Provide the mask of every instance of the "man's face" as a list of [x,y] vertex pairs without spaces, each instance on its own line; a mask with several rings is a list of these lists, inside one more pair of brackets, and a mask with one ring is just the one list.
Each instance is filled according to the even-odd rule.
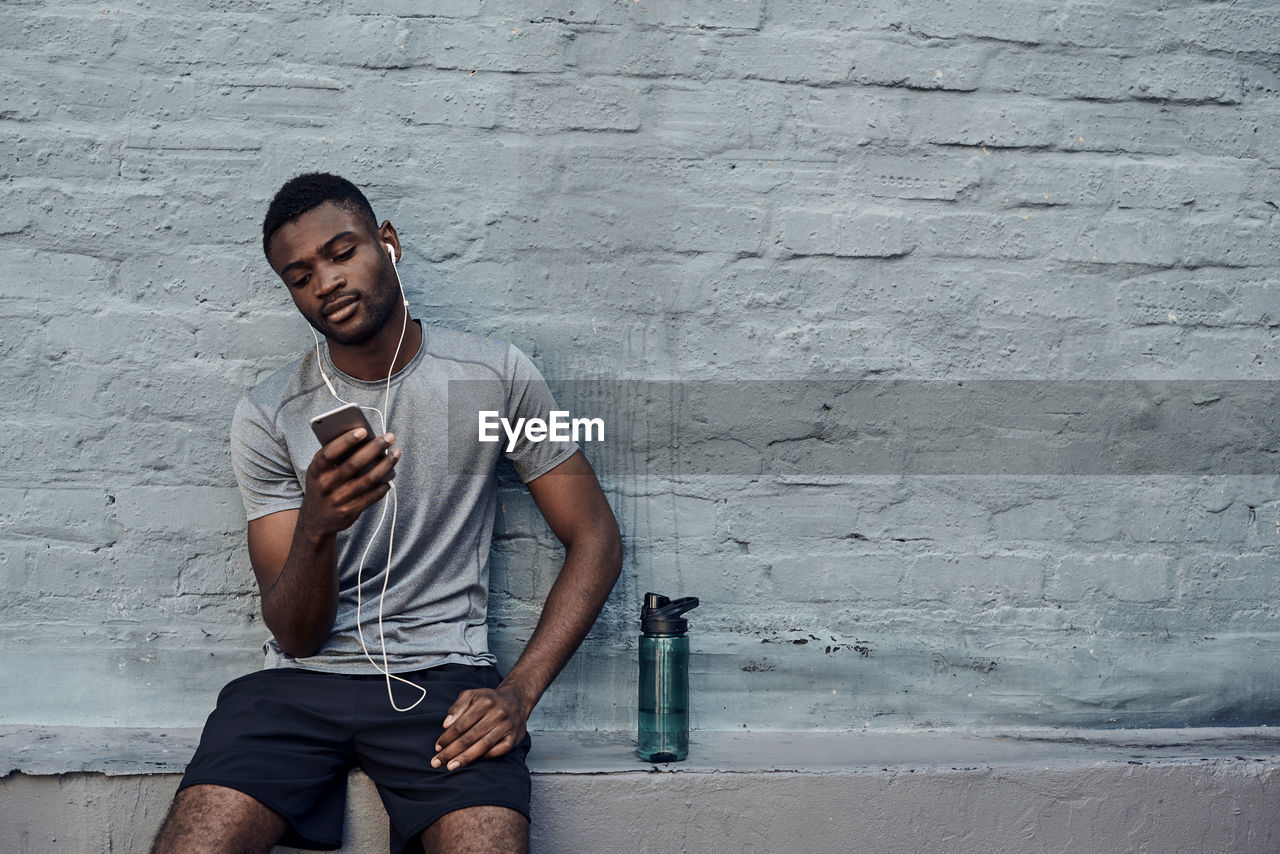
[[316,330],[332,341],[344,345],[362,344],[380,331],[399,302],[399,288],[393,266],[383,243],[395,240],[394,230],[386,223],[379,232],[373,232],[367,219],[332,203],[324,203],[282,227],[271,237],[268,262],[286,284],[298,310]]

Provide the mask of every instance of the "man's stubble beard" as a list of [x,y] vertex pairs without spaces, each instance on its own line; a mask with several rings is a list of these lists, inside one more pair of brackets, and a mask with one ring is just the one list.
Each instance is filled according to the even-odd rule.
[[342,331],[331,326],[326,322],[322,313],[316,318],[306,317],[307,321],[326,339],[345,346],[359,345],[376,335],[388,321],[396,306],[399,288],[394,276],[388,277],[384,264],[379,269],[378,284],[375,292],[361,298],[361,309],[366,312],[363,320],[355,328]]

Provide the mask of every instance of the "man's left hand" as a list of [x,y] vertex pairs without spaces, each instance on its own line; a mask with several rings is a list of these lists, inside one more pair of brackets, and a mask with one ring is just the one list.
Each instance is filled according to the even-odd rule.
[[499,687],[495,689],[473,689],[462,692],[449,710],[444,722],[444,732],[435,747],[437,754],[431,761],[432,767],[445,767],[449,770],[455,770],[480,758],[501,756],[509,752],[525,738],[528,715],[531,711],[516,690]]

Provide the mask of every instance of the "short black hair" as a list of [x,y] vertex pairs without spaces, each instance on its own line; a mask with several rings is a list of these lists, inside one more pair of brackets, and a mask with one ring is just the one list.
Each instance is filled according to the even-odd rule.
[[308,173],[291,178],[276,193],[269,206],[263,222],[263,252],[268,254],[271,237],[282,227],[328,201],[366,220],[372,234],[377,232],[377,220],[371,205],[361,190],[345,178],[327,173]]

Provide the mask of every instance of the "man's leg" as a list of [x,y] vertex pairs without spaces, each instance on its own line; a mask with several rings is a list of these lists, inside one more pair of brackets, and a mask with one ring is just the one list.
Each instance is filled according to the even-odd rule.
[[496,806],[479,806],[458,810],[447,814],[428,827],[420,836],[425,854],[529,854],[529,821],[514,809]]
[[153,846],[153,854],[266,854],[286,830],[286,820],[248,795],[231,788],[213,785],[194,785],[179,791]]
[[450,854],[468,852],[523,854],[528,850],[528,819],[531,796],[531,778],[525,760],[531,744],[528,736],[505,755],[480,759],[452,771],[430,766],[448,709],[463,690],[495,687],[502,679],[494,668],[449,664],[401,676],[428,690],[422,702],[410,712],[399,713],[390,706],[382,680],[363,680],[359,707],[366,716],[354,742],[360,766],[375,783],[390,819],[392,851],[418,851],[420,843],[430,854]]

